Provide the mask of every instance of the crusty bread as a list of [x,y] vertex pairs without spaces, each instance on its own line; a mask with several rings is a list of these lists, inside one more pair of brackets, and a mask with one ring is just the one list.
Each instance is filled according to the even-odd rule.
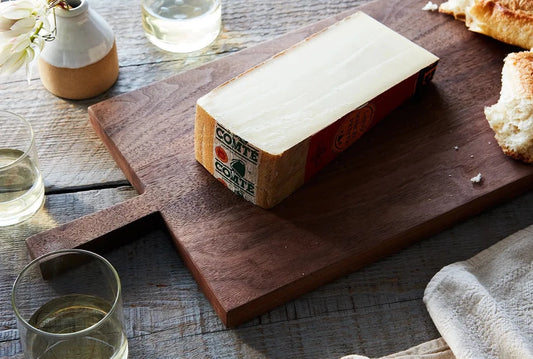
[[443,3],[439,6],[439,12],[454,16],[456,19],[464,21],[466,20],[466,9],[472,6],[473,0],[450,0]]
[[469,30],[486,35],[503,42],[529,50],[533,48],[533,1],[529,0],[450,0],[440,5],[439,11],[453,16],[457,19],[464,21]]
[[494,130],[496,139],[505,154],[527,163],[533,163],[533,53],[528,51],[509,54],[505,59],[502,74],[502,86],[499,100],[495,105],[485,108],[485,114],[490,126]]

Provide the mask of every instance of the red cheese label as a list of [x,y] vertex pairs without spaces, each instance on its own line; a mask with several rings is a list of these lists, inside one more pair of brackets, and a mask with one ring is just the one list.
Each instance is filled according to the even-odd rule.
[[332,149],[334,151],[341,152],[345,150],[367,131],[372,126],[375,110],[375,105],[371,103],[364,104],[365,105],[343,117],[334,137]]
[[425,85],[432,79],[437,63],[434,63],[416,74],[404,80],[357,109],[347,114],[337,121],[312,136],[307,156],[305,178],[305,182],[314,175],[324,166],[331,161],[387,115],[415,93],[419,88]]

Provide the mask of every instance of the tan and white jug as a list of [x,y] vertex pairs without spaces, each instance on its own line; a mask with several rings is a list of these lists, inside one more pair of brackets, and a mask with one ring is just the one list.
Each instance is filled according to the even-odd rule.
[[55,8],[55,20],[51,18],[51,22],[55,21],[57,32],[53,41],[47,43],[39,59],[39,71],[42,83],[53,94],[60,97],[70,99],[87,99],[98,95],[109,89],[117,81],[119,70],[118,59],[114,33],[108,23],[98,14],[90,8],[87,0],[69,0],[70,9]]

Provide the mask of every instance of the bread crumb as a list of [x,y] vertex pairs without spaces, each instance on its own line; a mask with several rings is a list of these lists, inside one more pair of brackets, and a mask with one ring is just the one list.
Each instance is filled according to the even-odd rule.
[[434,11],[438,10],[438,5],[433,3],[430,1],[428,1],[424,7],[423,6],[422,10],[427,11]]
[[454,150],[456,150],[456,152],[459,148],[459,146],[454,146]]
[[481,173],[477,173],[479,174],[469,180],[473,183],[480,183],[482,179],[482,177]]
[[474,155],[472,154],[471,153],[470,158],[474,158]]

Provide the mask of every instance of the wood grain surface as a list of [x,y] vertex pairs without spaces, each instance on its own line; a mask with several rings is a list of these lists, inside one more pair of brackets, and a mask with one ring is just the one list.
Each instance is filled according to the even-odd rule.
[[[439,336],[422,302],[423,291],[430,278],[445,265],[468,258],[508,235],[533,223],[533,193],[529,192],[417,243],[395,254],[314,290],[232,329],[224,326],[176,251],[171,237],[160,223],[137,229],[136,235],[123,234],[123,240],[137,240],[103,253],[117,269],[122,281],[130,358],[334,358],[354,353],[376,357],[398,351]],[[23,224],[0,229],[0,358],[22,358],[15,318],[10,305],[10,288],[17,274],[30,259],[23,239],[40,232],[138,197],[88,121],[87,107],[107,98],[133,91],[218,58],[223,57],[352,8],[366,1],[310,0],[281,1],[224,0],[222,34],[210,47],[196,53],[184,55],[165,53],[152,46],[145,38],[140,23],[139,1],[113,2],[102,0],[90,0],[90,5],[111,24],[117,35],[120,69],[119,81],[108,93],[88,101],[66,101],[53,96],[43,89],[35,72],[31,84],[27,83],[22,72],[0,80],[0,107],[22,114],[34,125],[46,188],[46,205],[37,215]],[[479,35],[470,34],[461,23],[450,35],[471,41],[473,36],[487,45],[505,52],[505,46]],[[457,82],[456,87],[465,92],[473,82],[457,69],[438,81]],[[497,97],[500,85],[481,91],[489,103]],[[440,14],[430,13],[436,23],[453,21]],[[475,69],[479,61],[469,59],[467,66]],[[488,53],[481,60],[500,61]]]
[[[364,6],[362,10],[439,56],[441,60],[433,84],[417,98],[403,105],[303,188],[272,210],[263,210],[245,202],[222,187],[194,161],[193,136],[194,104],[199,97],[218,85],[352,12],[351,10],[262,44],[135,91],[91,106],[88,111],[94,127],[131,183],[141,194],[137,198],[28,239],[28,245],[34,257],[62,247],[89,247],[91,242],[117,229],[156,212],[161,215],[182,257],[224,323],[230,326],[238,325],[283,303],[363,266],[495,204],[525,191],[533,186],[533,168],[505,157],[495,142],[482,111],[484,105],[498,99],[502,58],[511,48],[464,31],[463,24],[441,15],[420,10],[418,1],[398,1],[380,0]],[[469,180],[480,172],[483,176],[482,183],[474,184]]]

